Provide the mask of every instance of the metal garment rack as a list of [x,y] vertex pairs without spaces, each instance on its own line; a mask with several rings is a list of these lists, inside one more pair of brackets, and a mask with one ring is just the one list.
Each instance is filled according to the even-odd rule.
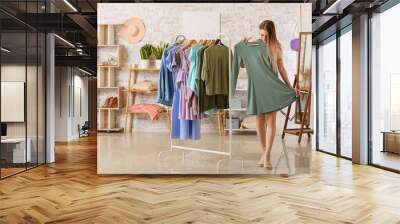
[[[158,156],[160,157],[162,153],[169,152],[173,152],[175,148],[176,149],[206,153],[219,155],[228,156],[230,160],[232,157],[232,110],[229,106],[229,127],[228,132],[229,130],[228,148],[228,152],[224,152],[219,150],[214,150],[210,148],[205,148],[189,147],[178,145],[173,144],[173,140],[170,133],[170,150],[160,152]],[[219,39],[222,39],[222,37],[225,37],[228,43],[227,46],[229,50],[228,62],[229,68],[229,96],[228,94],[229,100],[229,105],[231,105],[232,91],[231,93],[232,77],[232,65],[231,42],[230,38],[224,33],[219,33]],[[216,34],[207,34],[205,35],[209,38],[204,38],[204,36],[202,39],[210,39],[209,36],[214,35],[214,39]],[[186,37],[180,34],[178,36],[177,34],[175,41],[180,37],[182,37],[186,38]],[[217,167],[219,167],[220,163],[223,160],[219,160],[217,164]],[[242,161],[242,168],[243,166],[243,159]],[[195,38],[197,39],[201,39],[201,38]],[[184,153],[183,151],[183,155],[184,157]]]

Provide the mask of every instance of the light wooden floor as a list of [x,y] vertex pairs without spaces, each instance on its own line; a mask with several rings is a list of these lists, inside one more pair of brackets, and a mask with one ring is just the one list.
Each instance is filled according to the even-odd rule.
[[57,163],[40,167],[10,178],[0,181],[0,223],[158,223],[367,223],[400,223],[400,175],[366,166],[353,165],[348,161],[317,152],[313,154],[312,175],[299,175],[288,178],[273,176],[126,176],[96,176],[96,139],[92,137],[78,142],[57,145]]
[[382,166],[391,168],[396,170],[400,170],[400,155],[398,154],[387,152],[382,152],[378,150],[376,150],[374,151],[373,160],[374,164],[377,164]]

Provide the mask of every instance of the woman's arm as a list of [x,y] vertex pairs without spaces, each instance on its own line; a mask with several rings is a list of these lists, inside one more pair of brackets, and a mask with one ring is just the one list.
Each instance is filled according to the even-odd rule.
[[288,79],[287,71],[286,70],[283,63],[283,61],[280,57],[280,59],[278,59],[277,63],[279,72],[284,82],[288,87],[293,88],[289,80]]

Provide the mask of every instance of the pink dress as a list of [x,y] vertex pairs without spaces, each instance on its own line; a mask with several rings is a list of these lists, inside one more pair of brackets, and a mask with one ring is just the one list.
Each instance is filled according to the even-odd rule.
[[189,78],[190,62],[188,56],[190,51],[190,47],[186,49],[180,49],[176,52],[175,56],[176,60],[175,60],[178,70],[176,82],[179,90],[180,90],[180,98],[179,115],[179,119],[184,120],[199,120],[201,116],[197,110],[197,105],[192,105],[189,97],[193,95],[191,89],[187,87],[188,76]]

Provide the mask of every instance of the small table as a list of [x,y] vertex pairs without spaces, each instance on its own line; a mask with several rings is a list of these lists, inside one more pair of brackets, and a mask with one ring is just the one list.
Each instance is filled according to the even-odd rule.
[[400,154],[400,131],[384,131],[380,132],[383,134],[383,148],[382,152],[389,152],[393,153]]

